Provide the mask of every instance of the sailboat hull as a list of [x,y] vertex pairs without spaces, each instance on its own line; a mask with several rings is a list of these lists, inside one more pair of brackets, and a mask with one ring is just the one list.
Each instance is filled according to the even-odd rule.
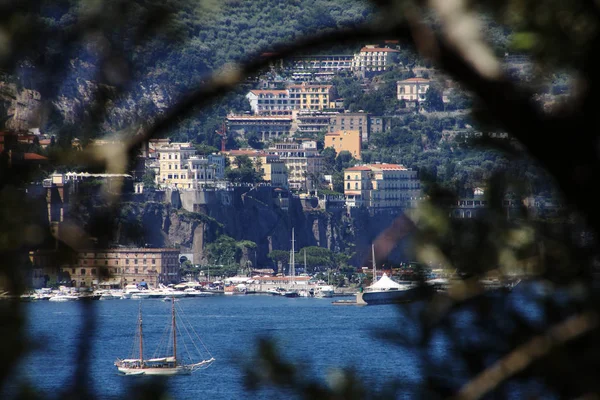
[[192,373],[191,369],[181,366],[177,367],[157,368],[135,368],[119,367],[117,370],[125,375],[152,375],[163,376],[184,375],[188,375]]

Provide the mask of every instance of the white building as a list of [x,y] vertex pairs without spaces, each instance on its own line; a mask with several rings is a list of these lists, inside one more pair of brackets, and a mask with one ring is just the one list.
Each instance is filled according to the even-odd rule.
[[397,82],[397,96],[398,100],[403,100],[409,105],[413,106],[420,102],[425,101],[427,92],[430,86],[430,80],[422,78],[412,78],[404,80]]

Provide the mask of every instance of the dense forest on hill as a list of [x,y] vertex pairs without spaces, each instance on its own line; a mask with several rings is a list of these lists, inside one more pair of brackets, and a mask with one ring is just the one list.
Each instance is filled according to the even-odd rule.
[[[28,18],[49,38],[38,42],[16,69],[15,81],[22,87],[39,91],[43,100],[53,105],[42,131],[57,134],[60,126],[74,122],[75,117],[86,118],[99,96],[108,106],[105,118],[99,125],[98,132],[86,133],[91,137],[140,125],[165,109],[177,99],[206,80],[210,73],[226,65],[257,56],[272,49],[274,45],[290,42],[300,36],[364,22],[371,14],[372,8],[366,3],[348,0],[267,1],[215,1],[167,0],[129,1],[107,0],[101,9],[92,2],[65,0],[56,2],[42,2],[36,14],[28,14]],[[242,95],[247,88],[241,86],[238,93],[231,94],[196,115],[193,120],[183,121],[169,133],[178,139],[193,140],[200,144],[214,146],[219,143],[213,134],[228,111],[244,112],[249,108]],[[80,25],[92,21],[98,25],[96,33],[78,37]],[[103,69],[102,64],[107,56],[111,61],[112,74]],[[334,50],[350,53],[361,47],[357,45]],[[110,20],[108,14],[120,15],[120,21]],[[62,51],[69,43],[69,54]],[[117,23],[120,29],[109,29]]]

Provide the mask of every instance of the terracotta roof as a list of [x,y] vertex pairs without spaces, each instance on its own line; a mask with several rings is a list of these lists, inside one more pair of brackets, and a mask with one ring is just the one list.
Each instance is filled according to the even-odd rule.
[[251,93],[258,94],[287,94],[287,91],[285,90],[279,90],[271,89],[273,90],[263,89],[256,89],[254,90],[250,90]]
[[375,165],[371,165],[374,167],[379,168],[383,170],[407,170],[407,168],[402,165],[394,164],[377,164]]
[[269,120],[279,120],[290,121],[292,120],[292,116],[288,115],[289,116],[273,116],[251,115],[233,115],[227,117],[228,120],[243,119],[253,119],[262,120],[260,119]]
[[404,80],[398,82],[400,83],[416,83],[420,82],[423,83],[427,83],[431,81],[428,79],[421,78],[417,77],[413,78],[411,78]]
[[369,166],[356,166],[354,167],[348,168],[344,171],[370,171],[371,169],[371,167]]
[[398,52],[400,51],[388,48],[384,48],[374,47],[375,48],[369,47],[364,47],[359,51],[362,52]]
[[44,161],[48,160],[48,158],[35,153],[24,153],[24,159],[27,160],[35,160],[40,161],[44,160]]

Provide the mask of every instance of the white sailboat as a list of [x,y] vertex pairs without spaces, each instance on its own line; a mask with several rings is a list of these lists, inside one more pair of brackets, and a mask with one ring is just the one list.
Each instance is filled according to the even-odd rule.
[[289,288],[282,294],[286,297],[299,297],[299,292],[291,287],[295,284],[295,254],[294,241],[295,243],[294,234],[294,228],[292,228],[292,237],[291,241],[292,243],[290,255],[290,266],[289,271],[290,275]]
[[394,281],[384,273],[381,278],[377,281],[376,265],[374,245],[373,244],[372,249],[373,283],[362,291],[357,294],[356,304],[387,304],[408,302],[413,300],[415,294],[412,284],[400,284]]
[[[182,326],[190,338],[197,353],[201,356],[202,354],[195,341],[199,341],[210,358],[199,361],[185,363],[177,352],[178,324],[176,318],[175,299],[171,298],[172,306],[171,327],[170,332],[168,337],[172,339],[171,344],[170,353],[164,356],[144,359],[144,347],[142,323],[141,302],[140,305],[137,330],[138,348],[138,358],[118,359],[114,364],[121,373],[125,375],[158,375],[167,376],[183,374],[190,374],[196,370],[208,367],[215,360],[210,353],[202,343],[200,339],[191,326]],[[183,347],[188,351],[191,349],[187,345]],[[192,332],[196,337],[192,337]],[[181,314],[181,308],[178,313]],[[191,359],[190,355],[187,356]]]

